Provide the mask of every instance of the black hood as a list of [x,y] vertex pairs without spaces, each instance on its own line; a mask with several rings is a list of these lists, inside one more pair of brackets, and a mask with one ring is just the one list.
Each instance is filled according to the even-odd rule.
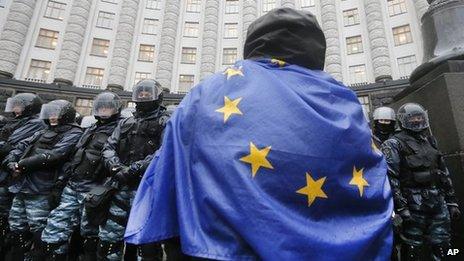
[[305,11],[301,11],[289,8],[274,9],[265,15],[260,17],[249,26],[247,33],[247,38],[244,47],[244,55],[245,59],[267,57],[279,59],[289,63],[299,65],[310,69],[323,70],[324,66],[326,47],[325,37],[315,17],[312,13]]

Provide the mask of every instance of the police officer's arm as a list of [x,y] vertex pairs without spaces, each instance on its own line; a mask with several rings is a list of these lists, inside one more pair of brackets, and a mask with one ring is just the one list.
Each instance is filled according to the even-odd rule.
[[43,132],[44,131],[41,131],[37,132],[28,138],[23,140],[18,143],[15,147],[6,157],[2,164],[4,166],[5,166],[9,163],[11,163],[19,161],[21,157],[22,157],[26,150],[34,141],[38,139],[38,138]]
[[10,151],[14,149],[15,145],[15,144],[32,136],[36,133],[41,130],[45,127],[44,123],[40,120],[36,119],[37,120],[32,120],[28,121],[25,125],[17,129],[11,134],[9,138],[0,149],[0,157],[4,157],[9,154]]
[[126,121],[122,120],[121,120],[115,128],[112,134],[108,139],[103,148],[102,153],[103,160],[106,168],[111,171],[113,168],[117,168],[122,166],[120,159],[117,154],[117,149],[121,134],[121,128],[122,124]]
[[18,162],[19,168],[26,171],[47,166],[52,166],[64,162],[68,159],[70,154],[73,150],[78,141],[82,134],[82,130],[75,128],[77,129],[73,129],[64,135],[63,137],[52,149],[44,151],[43,153],[34,155],[33,156],[22,159]]
[[448,206],[458,206],[457,201],[452,183],[449,172],[444,161],[443,157],[440,154],[438,169],[439,167],[439,180],[440,186],[443,191],[445,195],[445,200]]
[[395,211],[399,212],[407,208],[407,200],[403,197],[400,186],[400,144],[397,140],[389,139],[382,144],[381,149],[386,159],[388,166],[387,172],[389,179],[393,195],[394,201]]

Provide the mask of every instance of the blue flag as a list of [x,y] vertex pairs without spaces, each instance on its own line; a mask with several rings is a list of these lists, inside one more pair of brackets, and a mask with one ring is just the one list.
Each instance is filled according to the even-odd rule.
[[152,242],[180,236],[183,253],[192,256],[223,260],[259,259],[274,260],[389,260],[392,247],[391,214],[393,206],[384,158],[373,144],[369,127],[357,98],[353,92],[322,71],[315,71],[273,59],[239,61],[234,66],[203,81],[186,96],[167,125],[162,147],[156,154],[140,184],[131,212],[125,236],[127,242],[138,244]]

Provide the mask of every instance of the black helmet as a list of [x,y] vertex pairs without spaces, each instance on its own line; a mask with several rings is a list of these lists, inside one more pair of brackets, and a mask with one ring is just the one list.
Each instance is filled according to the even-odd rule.
[[116,94],[112,92],[106,91],[96,96],[93,102],[93,114],[95,118],[108,119],[112,117],[118,117],[121,111],[122,103],[120,97]]
[[65,100],[55,100],[43,105],[40,114],[40,119],[44,120],[48,125],[50,118],[54,117],[58,118],[58,122],[62,125],[71,123],[75,123],[76,111],[70,102]]
[[5,112],[13,112],[19,116],[29,116],[34,115],[39,113],[42,105],[42,101],[39,96],[32,93],[21,93],[7,99],[6,107],[5,108]]
[[145,79],[140,81],[134,86],[133,91],[132,101],[135,102],[140,102],[157,101],[158,104],[162,104],[161,103],[163,99],[163,89],[160,84],[156,81],[152,79]]
[[400,123],[401,128],[417,132],[423,131],[429,127],[429,123],[427,111],[420,105],[416,103],[406,103],[399,108],[398,113],[398,120]]

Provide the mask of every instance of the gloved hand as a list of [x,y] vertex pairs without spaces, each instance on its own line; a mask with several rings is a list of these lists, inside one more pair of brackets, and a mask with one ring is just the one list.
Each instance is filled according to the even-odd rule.
[[12,172],[15,172],[17,170],[18,164],[17,162],[11,162],[7,164],[7,169]]
[[130,168],[125,166],[121,167],[120,167],[114,177],[119,183],[119,185],[124,185],[128,184],[132,175],[131,176]]
[[411,220],[411,216],[410,211],[406,208],[405,208],[398,212],[398,213],[404,222],[406,222],[410,220]]
[[456,206],[449,206],[448,208],[450,216],[451,219],[454,220],[458,220],[460,218],[461,214],[461,213],[458,207]]

